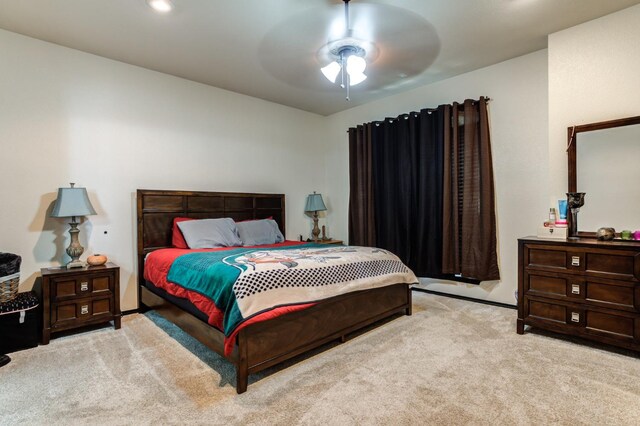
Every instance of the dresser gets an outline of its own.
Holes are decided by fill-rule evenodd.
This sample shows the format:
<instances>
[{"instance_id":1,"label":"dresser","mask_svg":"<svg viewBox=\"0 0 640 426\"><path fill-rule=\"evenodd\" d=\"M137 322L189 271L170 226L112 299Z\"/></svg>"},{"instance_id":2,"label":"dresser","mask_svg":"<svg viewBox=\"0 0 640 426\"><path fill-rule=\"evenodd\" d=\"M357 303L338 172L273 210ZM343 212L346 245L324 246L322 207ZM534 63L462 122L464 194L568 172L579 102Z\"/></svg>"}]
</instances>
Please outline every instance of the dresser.
<instances>
[{"instance_id":1,"label":"dresser","mask_svg":"<svg viewBox=\"0 0 640 426\"><path fill-rule=\"evenodd\" d=\"M553 240L529 237L518 240L518 308L517 333L524 334L525 325L532 327L580 337L633 350L640 350L640 242L628 241L601 241L589 238L581 238L573 240Z\"/></svg>"},{"instance_id":2,"label":"dresser","mask_svg":"<svg viewBox=\"0 0 640 426\"><path fill-rule=\"evenodd\" d=\"M121 324L121 315L119 303L119 267L111 262L100 266L89 266L82 268L41 268L42 280L42 295L43 315L42 344L48 344L52 334L89 325L97 324L112 321L115 329L119 329Z\"/></svg>"}]
</instances>

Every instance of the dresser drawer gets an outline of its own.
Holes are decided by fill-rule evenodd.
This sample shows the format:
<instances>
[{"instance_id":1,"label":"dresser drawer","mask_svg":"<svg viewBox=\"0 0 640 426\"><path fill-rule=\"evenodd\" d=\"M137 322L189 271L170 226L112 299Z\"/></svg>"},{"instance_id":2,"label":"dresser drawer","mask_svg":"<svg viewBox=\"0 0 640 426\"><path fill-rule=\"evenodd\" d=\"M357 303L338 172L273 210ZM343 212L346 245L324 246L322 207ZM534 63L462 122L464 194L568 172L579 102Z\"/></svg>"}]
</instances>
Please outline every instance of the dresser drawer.
<instances>
[{"instance_id":1,"label":"dresser drawer","mask_svg":"<svg viewBox=\"0 0 640 426\"><path fill-rule=\"evenodd\" d=\"M538 272L534 271L530 272L526 271L524 275L525 294L529 294L555 298L570 298L580 300L584 300L585 296L585 278L579 275L563 274L551 274L543 272Z\"/></svg>"},{"instance_id":2,"label":"dresser drawer","mask_svg":"<svg viewBox=\"0 0 640 426\"><path fill-rule=\"evenodd\" d=\"M541 326L549 330L587 337L596 336L613 341L627 341L635 345L640 343L640 315L636 313L625 312L599 308L590 306L543 299L525 297L525 323L534 326Z\"/></svg>"},{"instance_id":3,"label":"dresser drawer","mask_svg":"<svg viewBox=\"0 0 640 426\"><path fill-rule=\"evenodd\" d=\"M640 280L640 252L628 250L584 249L572 246L557 246L537 244L525 244L524 249L524 267L529 270L541 270L587 274L607 278L629 280Z\"/></svg>"},{"instance_id":4,"label":"dresser drawer","mask_svg":"<svg viewBox=\"0 0 640 426\"><path fill-rule=\"evenodd\" d=\"M594 278L587 275L561 274L555 274L542 271L524 271L524 289L525 295L541 296L554 299L567 300L584 303L594 306L599 306L636 312L640 312L640 283L629 281Z\"/></svg>"},{"instance_id":5,"label":"dresser drawer","mask_svg":"<svg viewBox=\"0 0 640 426\"><path fill-rule=\"evenodd\" d=\"M113 293L115 278L114 274L109 273L103 274L79 275L64 277L58 277L51 280L51 292L52 300L56 301L60 301L90 296L105 295Z\"/></svg>"},{"instance_id":6,"label":"dresser drawer","mask_svg":"<svg viewBox=\"0 0 640 426\"><path fill-rule=\"evenodd\" d=\"M584 252L566 247L559 246L529 245L525 245L524 257L525 267L529 269L550 270L555 270L563 272L572 271L581 272L585 270L584 264L585 256Z\"/></svg>"},{"instance_id":7,"label":"dresser drawer","mask_svg":"<svg viewBox=\"0 0 640 426\"><path fill-rule=\"evenodd\" d=\"M610 278L627 280L636 279L640 279L640 252L622 251L611 251L607 252L601 251L597 251L585 253L585 269L586 273Z\"/></svg>"},{"instance_id":8,"label":"dresser drawer","mask_svg":"<svg viewBox=\"0 0 640 426\"><path fill-rule=\"evenodd\" d=\"M95 319L101 320L105 317L111 317L114 313L114 301L113 297L96 297L62 302L52 306L51 319L51 328L60 328L70 326L77 326L79 323L90 322Z\"/></svg>"}]
</instances>

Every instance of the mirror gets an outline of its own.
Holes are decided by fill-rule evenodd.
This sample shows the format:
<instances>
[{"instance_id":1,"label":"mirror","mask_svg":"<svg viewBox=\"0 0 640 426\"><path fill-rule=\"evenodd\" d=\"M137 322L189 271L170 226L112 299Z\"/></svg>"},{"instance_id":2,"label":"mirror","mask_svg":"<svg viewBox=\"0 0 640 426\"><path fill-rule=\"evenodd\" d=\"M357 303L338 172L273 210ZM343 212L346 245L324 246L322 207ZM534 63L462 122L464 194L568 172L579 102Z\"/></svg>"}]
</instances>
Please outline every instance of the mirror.
<instances>
[{"instance_id":1,"label":"mirror","mask_svg":"<svg viewBox=\"0 0 640 426\"><path fill-rule=\"evenodd\" d=\"M623 119L577 126L568 128L569 146L568 150L569 160L569 192L586 192L585 203L578 215L578 236L593 236L597 229L604 226L613 227L618 232L626 229L632 231L640 229L640 116Z\"/></svg>"}]
</instances>

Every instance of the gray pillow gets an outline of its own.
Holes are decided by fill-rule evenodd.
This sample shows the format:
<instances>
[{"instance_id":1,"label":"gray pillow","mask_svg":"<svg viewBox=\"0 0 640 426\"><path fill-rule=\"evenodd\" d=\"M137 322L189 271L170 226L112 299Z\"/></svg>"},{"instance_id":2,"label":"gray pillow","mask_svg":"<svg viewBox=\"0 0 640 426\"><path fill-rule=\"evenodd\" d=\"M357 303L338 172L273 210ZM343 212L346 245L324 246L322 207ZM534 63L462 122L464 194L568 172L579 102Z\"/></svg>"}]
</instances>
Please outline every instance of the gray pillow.
<instances>
[{"instance_id":1,"label":"gray pillow","mask_svg":"<svg viewBox=\"0 0 640 426\"><path fill-rule=\"evenodd\" d=\"M269 244L279 243L284 241L284 237L275 221L268 219L264 219L260 220L254 220L236 223L237 229L244 246L249 246Z\"/></svg>"},{"instance_id":2,"label":"gray pillow","mask_svg":"<svg viewBox=\"0 0 640 426\"><path fill-rule=\"evenodd\" d=\"M219 219L208 219L177 222L179 227L189 248L193 249L200 248L213 248L218 247L241 246L242 242L239 237L235 222L230 218L223 218Z\"/></svg>"}]
</instances>

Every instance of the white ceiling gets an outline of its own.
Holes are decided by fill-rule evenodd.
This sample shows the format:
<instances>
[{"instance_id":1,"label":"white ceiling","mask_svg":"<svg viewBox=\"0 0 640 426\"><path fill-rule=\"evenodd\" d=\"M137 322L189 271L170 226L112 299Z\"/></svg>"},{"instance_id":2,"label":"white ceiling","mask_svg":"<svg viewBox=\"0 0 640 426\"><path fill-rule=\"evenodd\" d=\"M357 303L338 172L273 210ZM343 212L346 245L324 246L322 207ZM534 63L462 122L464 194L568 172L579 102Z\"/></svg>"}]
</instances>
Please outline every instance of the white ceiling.
<instances>
[{"instance_id":1,"label":"white ceiling","mask_svg":"<svg viewBox=\"0 0 640 426\"><path fill-rule=\"evenodd\" d=\"M352 89L351 101L347 102L341 89L328 82L319 71L318 51L328 41L331 23L343 21L343 2L338 0L173 0L176 9L168 15L158 14L148 7L144 0L0 0L0 28L72 48L236 92L324 115L328 115L374 100L544 48L549 34L639 3L637 0L351 0L352 27L376 42L378 53L367 69L370 78Z\"/></svg>"}]
</instances>

